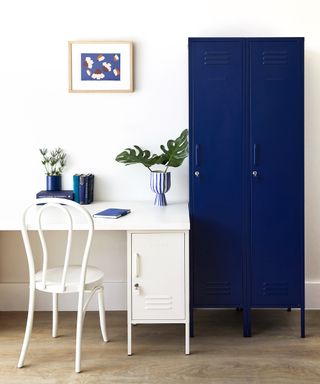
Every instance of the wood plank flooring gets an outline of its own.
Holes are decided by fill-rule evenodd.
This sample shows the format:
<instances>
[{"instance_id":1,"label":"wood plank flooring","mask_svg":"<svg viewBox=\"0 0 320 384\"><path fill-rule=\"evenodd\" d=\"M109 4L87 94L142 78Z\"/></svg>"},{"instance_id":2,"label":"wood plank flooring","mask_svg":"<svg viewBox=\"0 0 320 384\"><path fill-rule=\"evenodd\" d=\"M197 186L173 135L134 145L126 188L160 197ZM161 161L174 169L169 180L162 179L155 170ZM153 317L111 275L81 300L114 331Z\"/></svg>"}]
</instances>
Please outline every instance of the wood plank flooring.
<instances>
[{"instance_id":1,"label":"wood plank flooring","mask_svg":"<svg viewBox=\"0 0 320 384\"><path fill-rule=\"evenodd\" d=\"M133 356L128 357L126 353L126 312L107 312L107 320L109 343L103 344L99 331L98 312L88 312L85 320L82 353L82 373L78 374L74 373L75 329L75 313L61 311L59 322L59 336L56 340L51 337L51 312L36 312L34 328L25 367L21 370L16 367L24 332L26 312L0 312L0 384L71 384L75 383L86 384L114 383L119 384L176 384L250 384L254 383L269 384L299 384L320 383L320 311L306 311L306 339L299 338L299 311L259 310L253 312L253 336L249 338L242 338L242 313L234 310L199 311L195 312L195 336L191 341L191 356L184 356L184 327L180 325L138 325L133 328Z\"/></svg>"}]
</instances>

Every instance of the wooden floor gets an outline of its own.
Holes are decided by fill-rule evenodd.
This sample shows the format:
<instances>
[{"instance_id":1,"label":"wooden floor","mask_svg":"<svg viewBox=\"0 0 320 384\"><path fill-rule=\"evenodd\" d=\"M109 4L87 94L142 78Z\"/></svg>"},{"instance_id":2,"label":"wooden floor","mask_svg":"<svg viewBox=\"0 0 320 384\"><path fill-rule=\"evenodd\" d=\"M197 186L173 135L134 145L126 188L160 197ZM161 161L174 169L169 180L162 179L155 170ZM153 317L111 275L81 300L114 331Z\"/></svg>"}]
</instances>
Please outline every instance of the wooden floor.
<instances>
[{"instance_id":1,"label":"wooden floor","mask_svg":"<svg viewBox=\"0 0 320 384\"><path fill-rule=\"evenodd\" d=\"M241 312L233 310L198 311L195 315L195 336L191 341L191 356L184 356L184 327L180 325L138 325L133 328L133 356L128 357L126 353L126 312L107 312L107 323L110 342L104 345L99 332L98 315L95 311L87 313L84 329L82 363L83 372L79 374L74 373L75 313L67 312L60 312L59 335L58 339L52 339L50 334L51 314L47 312L37 312L35 316L34 330L26 360L26 366L22 369L15 368L19 354L24 331L26 312L0 312L0 384L29 384L116 383L144 384L161 383L213 384L217 383L244 384L260 383L267 384L297 383L301 384L320 383L320 311L309 311L306 315L306 339L299 338L299 311L288 312L284 310L261 310L253 312L253 336L249 338L242 338Z\"/></svg>"}]
</instances>

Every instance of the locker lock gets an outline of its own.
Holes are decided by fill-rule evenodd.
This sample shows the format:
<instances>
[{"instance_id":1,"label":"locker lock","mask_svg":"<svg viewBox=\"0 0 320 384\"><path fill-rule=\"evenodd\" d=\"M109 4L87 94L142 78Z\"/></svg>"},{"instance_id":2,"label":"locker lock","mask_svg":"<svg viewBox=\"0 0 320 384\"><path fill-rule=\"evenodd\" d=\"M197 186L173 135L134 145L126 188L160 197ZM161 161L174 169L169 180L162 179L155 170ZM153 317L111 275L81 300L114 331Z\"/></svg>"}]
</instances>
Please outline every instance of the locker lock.
<instances>
[{"instance_id":1,"label":"locker lock","mask_svg":"<svg viewBox=\"0 0 320 384\"><path fill-rule=\"evenodd\" d=\"M257 177L258 173L255 169L253 172L252 170L252 175L253 177Z\"/></svg>"},{"instance_id":2,"label":"locker lock","mask_svg":"<svg viewBox=\"0 0 320 384\"><path fill-rule=\"evenodd\" d=\"M139 295L140 293L140 287L138 283L135 283L134 286L134 293L135 295Z\"/></svg>"},{"instance_id":3,"label":"locker lock","mask_svg":"<svg viewBox=\"0 0 320 384\"><path fill-rule=\"evenodd\" d=\"M199 177L200 173L199 171L195 171L194 174L196 177Z\"/></svg>"}]
</instances>

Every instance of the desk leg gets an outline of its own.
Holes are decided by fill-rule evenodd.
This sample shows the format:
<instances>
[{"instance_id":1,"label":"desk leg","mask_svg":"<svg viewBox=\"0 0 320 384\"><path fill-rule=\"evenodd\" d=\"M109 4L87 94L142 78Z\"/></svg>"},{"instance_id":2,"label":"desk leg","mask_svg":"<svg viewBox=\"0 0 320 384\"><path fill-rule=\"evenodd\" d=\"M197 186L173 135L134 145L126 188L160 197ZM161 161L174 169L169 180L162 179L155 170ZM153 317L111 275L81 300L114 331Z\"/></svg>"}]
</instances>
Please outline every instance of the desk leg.
<instances>
[{"instance_id":1,"label":"desk leg","mask_svg":"<svg viewBox=\"0 0 320 384\"><path fill-rule=\"evenodd\" d=\"M187 322L185 324L185 354L188 355L190 354L190 324L191 323Z\"/></svg>"},{"instance_id":2,"label":"desk leg","mask_svg":"<svg viewBox=\"0 0 320 384\"><path fill-rule=\"evenodd\" d=\"M131 256L132 252L131 245L131 234L128 230L127 233L127 344L128 356L132 356L132 314L132 299L131 295L132 273L132 263Z\"/></svg>"},{"instance_id":3,"label":"desk leg","mask_svg":"<svg viewBox=\"0 0 320 384\"><path fill-rule=\"evenodd\" d=\"M127 331L128 339L127 343L128 349L128 356L131 356L132 354L132 327L131 323L128 322L128 327Z\"/></svg>"}]
</instances>

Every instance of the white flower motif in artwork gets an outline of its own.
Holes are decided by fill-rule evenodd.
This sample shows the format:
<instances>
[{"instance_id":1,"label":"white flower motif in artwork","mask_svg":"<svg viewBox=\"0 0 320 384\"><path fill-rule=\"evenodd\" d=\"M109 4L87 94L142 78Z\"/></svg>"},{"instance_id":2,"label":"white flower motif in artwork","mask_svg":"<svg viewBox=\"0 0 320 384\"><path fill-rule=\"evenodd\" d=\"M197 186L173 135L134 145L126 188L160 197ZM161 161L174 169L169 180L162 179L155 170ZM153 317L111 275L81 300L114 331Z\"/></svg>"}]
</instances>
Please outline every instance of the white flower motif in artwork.
<instances>
[{"instance_id":1,"label":"white flower motif in artwork","mask_svg":"<svg viewBox=\"0 0 320 384\"><path fill-rule=\"evenodd\" d=\"M106 72L110 72L111 70L111 63L109 63L103 62L102 67L103 65L104 69Z\"/></svg>"},{"instance_id":2,"label":"white flower motif in artwork","mask_svg":"<svg viewBox=\"0 0 320 384\"><path fill-rule=\"evenodd\" d=\"M113 72L115 76L119 76L120 74L120 69L116 68L113 70Z\"/></svg>"},{"instance_id":3,"label":"white flower motif in artwork","mask_svg":"<svg viewBox=\"0 0 320 384\"><path fill-rule=\"evenodd\" d=\"M101 54L100 53L97 57L97 60L100 62L104 60L106 58Z\"/></svg>"},{"instance_id":4,"label":"white flower motif in artwork","mask_svg":"<svg viewBox=\"0 0 320 384\"><path fill-rule=\"evenodd\" d=\"M91 72L88 68L86 71L86 72L88 76L91 76Z\"/></svg>"},{"instance_id":5,"label":"white flower motif in artwork","mask_svg":"<svg viewBox=\"0 0 320 384\"><path fill-rule=\"evenodd\" d=\"M92 69L92 67L94 63L94 61L90 58L92 57L86 57L85 60L86 65L88 69Z\"/></svg>"},{"instance_id":6,"label":"white flower motif in artwork","mask_svg":"<svg viewBox=\"0 0 320 384\"><path fill-rule=\"evenodd\" d=\"M92 74L91 78L95 80L100 80L104 78L106 76L98 69Z\"/></svg>"},{"instance_id":7,"label":"white flower motif in artwork","mask_svg":"<svg viewBox=\"0 0 320 384\"><path fill-rule=\"evenodd\" d=\"M113 58L115 62L119 61L119 55L115 54Z\"/></svg>"}]
</instances>

